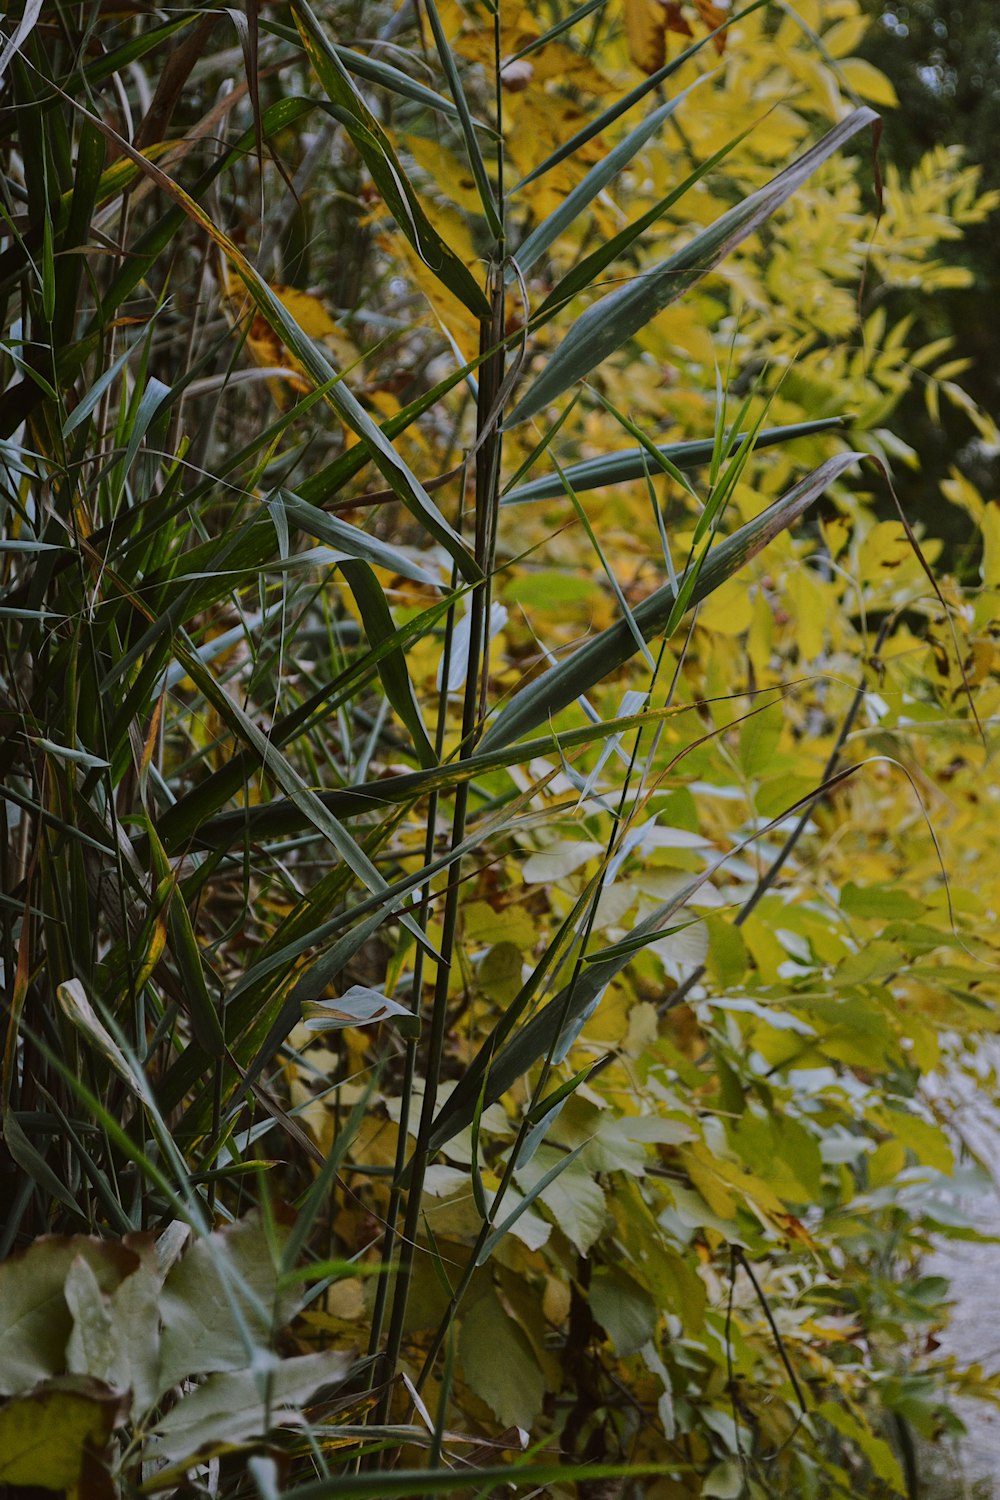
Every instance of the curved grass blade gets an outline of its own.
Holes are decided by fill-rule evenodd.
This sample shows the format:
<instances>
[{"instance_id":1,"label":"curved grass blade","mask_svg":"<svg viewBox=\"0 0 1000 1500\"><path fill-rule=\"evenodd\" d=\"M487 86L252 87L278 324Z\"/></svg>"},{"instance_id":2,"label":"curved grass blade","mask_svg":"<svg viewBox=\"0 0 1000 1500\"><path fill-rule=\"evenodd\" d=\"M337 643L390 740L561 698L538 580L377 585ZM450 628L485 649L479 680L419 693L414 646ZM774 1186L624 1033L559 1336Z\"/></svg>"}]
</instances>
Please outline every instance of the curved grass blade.
<instances>
[{"instance_id":1,"label":"curved grass blade","mask_svg":"<svg viewBox=\"0 0 1000 1500\"><path fill-rule=\"evenodd\" d=\"M353 49L334 43L333 49L338 59L349 73L415 102L451 116L457 116L458 112L453 102L428 87L409 77L406 73L381 59L367 56ZM301 36L295 28L272 19L262 20L259 29L297 47L301 46ZM477 121L477 128L493 133L488 127Z\"/></svg>"},{"instance_id":2,"label":"curved grass blade","mask_svg":"<svg viewBox=\"0 0 1000 1500\"><path fill-rule=\"evenodd\" d=\"M518 1202L502 1223L493 1230L485 1240L476 1257L476 1264L482 1266L490 1259L497 1246L520 1218L543 1192L579 1157L589 1143L584 1141L557 1161ZM492 1073L484 1083L480 1097L487 1097L487 1082L492 1083Z\"/></svg>"},{"instance_id":3,"label":"curved grass blade","mask_svg":"<svg viewBox=\"0 0 1000 1500\"><path fill-rule=\"evenodd\" d=\"M721 32L770 2L770 0L753 0L752 4L730 17L720 26L703 36L584 126L545 160L517 182L508 192L508 198L559 164L609 127L684 65Z\"/></svg>"},{"instance_id":4,"label":"curved grass blade","mask_svg":"<svg viewBox=\"0 0 1000 1500\"><path fill-rule=\"evenodd\" d=\"M501 501L501 505L517 505L560 497L564 494L563 477L579 493L643 478L649 470L649 456L643 447L608 454L566 467L561 473L547 474L509 491ZM762 430L756 437L755 448L760 449L822 433L842 430L850 423L847 417L839 416ZM714 439L705 439L658 445L655 451L667 463L682 471L692 470L710 462L713 456ZM751 434L742 433L732 439L734 451L747 442Z\"/></svg>"},{"instance_id":5,"label":"curved grass blade","mask_svg":"<svg viewBox=\"0 0 1000 1500\"><path fill-rule=\"evenodd\" d=\"M342 818L413 803L432 792L450 790L487 773L593 744L603 739L689 711L689 705L648 710L577 729L550 734L516 746L508 745L449 764L344 788L316 793L322 804ZM291 834L307 826L307 821L290 801L278 800L219 814L194 827L185 826L185 846L208 849L231 848L248 838L255 841ZM159 822L166 848L176 851L180 844L177 828L171 825L169 839L165 831L175 809L168 809Z\"/></svg>"},{"instance_id":6,"label":"curved grass blade","mask_svg":"<svg viewBox=\"0 0 1000 1500\"><path fill-rule=\"evenodd\" d=\"M615 596L623 619L629 630L637 649L643 656L650 671L655 670L655 664L645 642L620 584L606 557L586 512L572 487L563 477L565 491L582 525L590 543L597 554L610 587Z\"/></svg>"},{"instance_id":7,"label":"curved grass blade","mask_svg":"<svg viewBox=\"0 0 1000 1500\"><path fill-rule=\"evenodd\" d=\"M681 574L676 592L669 583L647 598L632 612L646 642L677 622L679 602L689 608L708 596L799 517L832 484L864 456L851 451L829 459L756 517L709 551L703 560ZM636 650L628 625L622 620L591 640L571 657L546 671L515 697L487 731L480 744L480 752L503 747L546 722L612 672L621 667Z\"/></svg>"},{"instance_id":8,"label":"curved grass blade","mask_svg":"<svg viewBox=\"0 0 1000 1500\"><path fill-rule=\"evenodd\" d=\"M503 239L502 218L477 140L475 124L470 112L455 59L444 32L434 0L423 0L440 60L460 117L470 164L485 217L491 232L498 241Z\"/></svg>"},{"instance_id":9,"label":"curved grass blade","mask_svg":"<svg viewBox=\"0 0 1000 1500\"><path fill-rule=\"evenodd\" d=\"M279 497L289 521L299 530L317 539L350 558L358 559L409 579L436 587L440 584L440 577L415 561L411 555L358 528L327 514L292 491L281 490Z\"/></svg>"},{"instance_id":10,"label":"curved grass blade","mask_svg":"<svg viewBox=\"0 0 1000 1500\"><path fill-rule=\"evenodd\" d=\"M116 130L74 101L70 101L83 117L96 126L148 175L222 250L241 279L257 309L316 383L329 386L327 400L344 422L365 445L392 490L434 538L444 546L462 574L471 582L477 582L482 574L471 553L376 424L343 382L336 382L336 374L317 343L305 335L288 310L231 239L217 227L209 214L176 182L132 147Z\"/></svg>"},{"instance_id":11,"label":"curved grass blade","mask_svg":"<svg viewBox=\"0 0 1000 1500\"><path fill-rule=\"evenodd\" d=\"M304 734L322 718L327 718L372 680L379 664L391 650L404 648L421 637L454 606L454 597L448 596L396 630L394 640L381 643L271 726L270 743L281 746ZM174 854L185 848L229 798L236 796L254 774L258 764L257 758L247 750L232 758L163 813L159 821L159 832L167 848ZM221 816L238 819L247 837L256 838L255 808ZM355 805L349 795L342 804L349 814ZM244 833L237 833L234 842L241 842ZM305 826L292 819L296 827ZM331 793L319 793L327 799ZM370 806L383 805L378 800Z\"/></svg>"},{"instance_id":12,"label":"curved grass blade","mask_svg":"<svg viewBox=\"0 0 1000 1500\"><path fill-rule=\"evenodd\" d=\"M595 285L604 269L622 256L652 225L693 187L731 153L753 130L749 127L711 155L671 191L638 218L571 267L546 297L532 316L531 327L536 328L546 323L580 292Z\"/></svg>"},{"instance_id":13,"label":"curved grass blade","mask_svg":"<svg viewBox=\"0 0 1000 1500\"><path fill-rule=\"evenodd\" d=\"M379 661L378 670L387 698L409 731L419 763L424 769L438 765L438 760L427 734L413 691L403 651L399 646L396 628L383 593L371 568L366 561L348 560L340 563L340 570L352 592L361 614L367 636L373 647L391 643L390 651Z\"/></svg>"},{"instance_id":14,"label":"curved grass blade","mask_svg":"<svg viewBox=\"0 0 1000 1500\"><path fill-rule=\"evenodd\" d=\"M710 75L701 76L684 91L651 112L643 122L588 172L549 216L531 232L515 254L514 259L521 273L525 275L557 238L574 223L587 206L627 165L638 151L655 135L674 112ZM514 279L512 269L507 278Z\"/></svg>"},{"instance_id":15,"label":"curved grass blade","mask_svg":"<svg viewBox=\"0 0 1000 1500\"><path fill-rule=\"evenodd\" d=\"M528 43L517 52L504 59L505 65L519 60L541 49L594 12L601 9L607 4L609 0L588 0L557 22L545 32Z\"/></svg>"},{"instance_id":16,"label":"curved grass blade","mask_svg":"<svg viewBox=\"0 0 1000 1500\"><path fill-rule=\"evenodd\" d=\"M617 290L601 298L580 316L507 420L506 428L528 419L593 370L724 259L740 243L759 228L832 154L862 129L878 120L876 112L864 107L851 113L793 164L743 202L734 206L677 252Z\"/></svg>"},{"instance_id":17,"label":"curved grass blade","mask_svg":"<svg viewBox=\"0 0 1000 1500\"><path fill-rule=\"evenodd\" d=\"M293 11L308 57L333 107L331 113L348 131L385 203L403 234L429 269L477 318L489 317L490 308L485 295L464 263L439 235L428 219L386 133L368 107L306 0L294 0Z\"/></svg>"}]
</instances>

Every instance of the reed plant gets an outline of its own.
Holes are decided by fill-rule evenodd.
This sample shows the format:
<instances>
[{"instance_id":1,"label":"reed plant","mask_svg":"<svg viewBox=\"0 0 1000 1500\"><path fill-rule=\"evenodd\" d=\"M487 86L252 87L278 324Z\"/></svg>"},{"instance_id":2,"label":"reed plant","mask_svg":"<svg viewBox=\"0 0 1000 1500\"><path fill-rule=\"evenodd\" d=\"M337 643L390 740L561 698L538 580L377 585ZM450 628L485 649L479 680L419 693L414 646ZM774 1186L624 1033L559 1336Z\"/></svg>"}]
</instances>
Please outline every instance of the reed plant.
<instances>
[{"instance_id":1,"label":"reed plant","mask_svg":"<svg viewBox=\"0 0 1000 1500\"><path fill-rule=\"evenodd\" d=\"M697 1387L704 1288L637 1197L597 1278L619 1324L634 1312L668 1445L598 1439L621 1421L608 1394L546 1418L525 1454L518 1392L497 1395L493 1437L453 1431L452 1392L471 1381L488 1429L489 1379L472 1374L471 1343L546 1371L554 1356L517 1305L517 1276L555 1201L579 1194L594 1135L548 1133L622 1064L614 1044L581 1062L575 1043L629 965L671 938L682 955L717 862L689 870L610 942L598 915L654 804L698 748L753 725L761 703L706 713L702 694L679 691L694 618L858 464L839 410L780 421L780 382L767 373L734 390L720 375L710 430L664 443L625 410L629 363L653 322L784 211L795 194L877 119L859 103L751 191L725 175L753 120L704 160L680 151L702 84L674 85L733 45L768 0L703 16L660 65L586 115L525 175L512 164L504 101L548 48L585 62L621 24L613 5L548 6L533 38L511 43L508 7L474 6L482 62L455 48L457 7L317 4L159 10L26 2L7 13L1 62L3 390L0 400L0 646L4 1197L0 1244L0 1479L91 1494L169 1490L326 1496L597 1491L597 1484L674 1485L661 1493L762 1493L747 1451L756 1355L737 1351L728 1458L694 1417L676 1418L654 1326L666 1316ZM561 639L501 661L504 581L521 560L519 518L552 501L588 541L612 618L568 651ZM489 870L540 832L541 856L570 818L590 840L580 880L528 936L489 900ZM655 585L638 602L621 584L583 498L637 482L648 487L656 523ZM686 166L646 212L595 238L588 229L605 193L669 132ZM775 884L839 762L758 824L735 853L800 820L743 895L737 927ZM410 139L460 157L474 257L459 251ZM587 1234L562 1225L568 1360L587 1320ZM680 1182L673 1148L694 1137L669 1107L619 1147ZM763 452L791 443L786 490L748 520L733 502ZM795 1422L802 1391L775 1326L764 1383ZM653 1033L676 1013L704 969L698 947L652 1004ZM697 1151L686 1167L721 1224L732 1182ZM62 1442L61 1457L15 1446L43 1408ZM877 1474L897 1475L890 1448L855 1414ZM434 1231L446 1181L465 1218ZM697 211L706 182L730 203L706 224ZM694 518L672 535L665 486ZM733 1279L752 1255L734 1228ZM860 704L849 683L841 746ZM429 287L438 321L414 311Z\"/></svg>"}]
</instances>

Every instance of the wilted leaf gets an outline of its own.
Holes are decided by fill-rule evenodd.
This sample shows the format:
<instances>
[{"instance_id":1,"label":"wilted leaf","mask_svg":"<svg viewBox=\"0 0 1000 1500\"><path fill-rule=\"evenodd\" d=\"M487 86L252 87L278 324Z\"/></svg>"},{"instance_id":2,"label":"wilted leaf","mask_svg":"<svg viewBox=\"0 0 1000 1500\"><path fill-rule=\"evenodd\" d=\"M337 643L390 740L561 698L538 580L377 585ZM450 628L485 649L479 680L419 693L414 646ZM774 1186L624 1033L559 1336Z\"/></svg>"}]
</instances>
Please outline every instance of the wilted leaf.
<instances>
[{"instance_id":1,"label":"wilted leaf","mask_svg":"<svg viewBox=\"0 0 1000 1500\"><path fill-rule=\"evenodd\" d=\"M174 1463L193 1458L198 1452L209 1453L218 1446L230 1447L264 1435L272 1428L294 1422L296 1411L321 1387L341 1383L353 1365L353 1355L340 1351L332 1350L286 1359L276 1358L256 1369L210 1375L195 1391L185 1394L151 1432L155 1440L151 1454Z\"/></svg>"},{"instance_id":2,"label":"wilted leaf","mask_svg":"<svg viewBox=\"0 0 1000 1500\"><path fill-rule=\"evenodd\" d=\"M379 992L366 986L354 985L336 1000L306 1002L302 1008L307 1028L314 1031L327 1031L390 1022L405 1036L418 1036L420 1028L419 1018L411 1010Z\"/></svg>"},{"instance_id":3,"label":"wilted leaf","mask_svg":"<svg viewBox=\"0 0 1000 1500\"><path fill-rule=\"evenodd\" d=\"M104 1056L134 1094L138 1091L138 1084L133 1070L120 1048L94 1010L80 981L72 979L57 987L57 996L61 1008L70 1020Z\"/></svg>"},{"instance_id":4,"label":"wilted leaf","mask_svg":"<svg viewBox=\"0 0 1000 1500\"><path fill-rule=\"evenodd\" d=\"M45 1236L0 1264L0 1394L9 1395L31 1390L37 1383L65 1369L66 1348L72 1329L72 1317L64 1291L67 1276L78 1256L87 1263L101 1292L110 1292L138 1266L138 1257L121 1243L82 1236L65 1237Z\"/></svg>"},{"instance_id":5,"label":"wilted leaf","mask_svg":"<svg viewBox=\"0 0 1000 1500\"><path fill-rule=\"evenodd\" d=\"M665 43L666 9L658 0L625 0L625 23L630 57L637 67L648 74L652 74L664 65L665 57Z\"/></svg>"},{"instance_id":6,"label":"wilted leaf","mask_svg":"<svg viewBox=\"0 0 1000 1500\"><path fill-rule=\"evenodd\" d=\"M160 1360L159 1391L164 1392L189 1375L242 1369L250 1365L256 1351L270 1348L275 1331L288 1322L296 1304L295 1295L278 1291L277 1273L268 1236L258 1216L254 1214L206 1237L197 1238L168 1274L161 1297L162 1333Z\"/></svg>"},{"instance_id":7,"label":"wilted leaf","mask_svg":"<svg viewBox=\"0 0 1000 1500\"><path fill-rule=\"evenodd\" d=\"M711 0L691 0L701 20L708 30L714 31L721 27L730 18L732 13L729 9L725 9ZM722 31L713 41L716 51L721 55L725 50L727 39L726 31Z\"/></svg>"}]
</instances>

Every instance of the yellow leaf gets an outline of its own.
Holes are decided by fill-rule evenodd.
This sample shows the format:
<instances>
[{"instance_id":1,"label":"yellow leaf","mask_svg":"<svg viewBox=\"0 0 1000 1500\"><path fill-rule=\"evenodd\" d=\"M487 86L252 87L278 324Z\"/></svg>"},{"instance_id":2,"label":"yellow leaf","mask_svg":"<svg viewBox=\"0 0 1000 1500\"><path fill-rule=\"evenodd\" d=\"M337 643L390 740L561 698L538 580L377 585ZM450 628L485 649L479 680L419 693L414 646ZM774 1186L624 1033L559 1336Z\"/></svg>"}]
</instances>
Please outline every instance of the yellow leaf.
<instances>
[{"instance_id":1,"label":"yellow leaf","mask_svg":"<svg viewBox=\"0 0 1000 1500\"><path fill-rule=\"evenodd\" d=\"M256 365L263 369L286 368L290 373L280 379L268 379L268 386L277 405L282 409L287 405L286 390L307 393L313 384L298 361L286 347L278 335L259 311L248 312L243 286L235 284L227 291L235 321L240 328L249 317L246 347ZM309 293L278 283L271 283L269 287L307 337L326 344L339 366L354 363L358 353L319 298Z\"/></svg>"},{"instance_id":2,"label":"yellow leaf","mask_svg":"<svg viewBox=\"0 0 1000 1500\"><path fill-rule=\"evenodd\" d=\"M664 8L653 0L625 0L625 21L630 57L637 67L649 75L664 65L666 44L665 39L666 14Z\"/></svg>"},{"instance_id":3,"label":"yellow leaf","mask_svg":"<svg viewBox=\"0 0 1000 1500\"><path fill-rule=\"evenodd\" d=\"M796 617L795 637L798 642L800 661L814 661L823 650L825 626L833 601L825 597L810 570L801 564L789 573L786 585L788 598Z\"/></svg>"},{"instance_id":4,"label":"yellow leaf","mask_svg":"<svg viewBox=\"0 0 1000 1500\"><path fill-rule=\"evenodd\" d=\"M475 318L449 289L445 287L419 257L402 235L396 234L391 241L386 237L385 242L399 262L404 263L412 281L424 295L437 318L453 337L466 359L472 359L478 346L479 328Z\"/></svg>"},{"instance_id":5,"label":"yellow leaf","mask_svg":"<svg viewBox=\"0 0 1000 1500\"><path fill-rule=\"evenodd\" d=\"M729 636L740 635L751 626L753 618L753 604L748 590L743 580L731 579L714 591L699 610L698 624L708 629Z\"/></svg>"},{"instance_id":6,"label":"yellow leaf","mask_svg":"<svg viewBox=\"0 0 1000 1500\"><path fill-rule=\"evenodd\" d=\"M981 568L983 581L986 586L992 588L1000 586L1000 502L991 502L985 505L981 523L984 547Z\"/></svg>"},{"instance_id":7,"label":"yellow leaf","mask_svg":"<svg viewBox=\"0 0 1000 1500\"><path fill-rule=\"evenodd\" d=\"M442 194L467 213L482 214L482 205L471 168L438 142L411 136L407 136L404 149L430 176L434 185ZM440 228L432 219L435 228Z\"/></svg>"},{"instance_id":8,"label":"yellow leaf","mask_svg":"<svg viewBox=\"0 0 1000 1500\"><path fill-rule=\"evenodd\" d=\"M905 1165L905 1148L899 1139L892 1139L882 1143L868 1159L868 1182L870 1188L877 1189L891 1184Z\"/></svg>"},{"instance_id":9,"label":"yellow leaf","mask_svg":"<svg viewBox=\"0 0 1000 1500\"><path fill-rule=\"evenodd\" d=\"M16 1397L0 1406L0 1483L13 1486L29 1486L61 1491L78 1485L85 1454L101 1455L129 1400L98 1381L82 1376L47 1382L29 1395Z\"/></svg>"},{"instance_id":10,"label":"yellow leaf","mask_svg":"<svg viewBox=\"0 0 1000 1500\"><path fill-rule=\"evenodd\" d=\"M866 582L884 579L905 565L913 555L911 547L902 524L896 521L884 521L873 526L865 538L859 554L860 576Z\"/></svg>"},{"instance_id":11,"label":"yellow leaf","mask_svg":"<svg viewBox=\"0 0 1000 1500\"><path fill-rule=\"evenodd\" d=\"M841 72L848 86L870 103L892 108L898 104L898 98L891 82L883 73L866 60L859 58L849 58L840 63Z\"/></svg>"},{"instance_id":12,"label":"yellow leaf","mask_svg":"<svg viewBox=\"0 0 1000 1500\"><path fill-rule=\"evenodd\" d=\"M759 588L753 596L752 618L747 639L747 652L758 678L762 678L770 665L774 632L774 617L771 607L763 590Z\"/></svg>"},{"instance_id":13,"label":"yellow leaf","mask_svg":"<svg viewBox=\"0 0 1000 1500\"><path fill-rule=\"evenodd\" d=\"M832 25L822 36L822 43L827 52L834 58L845 58L853 54L869 27L870 19L865 13L852 16L848 16Z\"/></svg>"}]
</instances>

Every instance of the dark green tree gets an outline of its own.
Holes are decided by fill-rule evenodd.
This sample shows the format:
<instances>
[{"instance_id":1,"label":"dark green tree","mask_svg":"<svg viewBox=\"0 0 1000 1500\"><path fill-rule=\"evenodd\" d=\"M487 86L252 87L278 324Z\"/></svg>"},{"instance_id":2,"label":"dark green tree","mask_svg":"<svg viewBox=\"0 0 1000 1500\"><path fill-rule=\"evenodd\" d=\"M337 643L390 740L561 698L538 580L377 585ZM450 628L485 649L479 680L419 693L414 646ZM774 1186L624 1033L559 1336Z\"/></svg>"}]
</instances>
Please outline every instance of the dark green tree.
<instances>
[{"instance_id":1,"label":"dark green tree","mask_svg":"<svg viewBox=\"0 0 1000 1500\"><path fill-rule=\"evenodd\" d=\"M885 111L884 157L906 171L914 168L926 152L940 145L962 145L968 160L981 166L983 188L1000 188L1000 9L995 0L865 0L873 22L860 52L887 74L897 90L899 107ZM993 418L1000 416L1000 362L996 359L995 308L1000 286L1000 249L995 218L970 230L954 258L974 273L972 286L926 297L919 289L892 294L918 317L929 338L951 335L956 340L956 354L971 361L962 383ZM922 455L923 483L913 507L939 535L949 518L941 515L938 482L956 460L988 494L995 490L1000 479L1000 456L984 452L981 444L969 444L967 426L954 414L944 414L944 429L933 429L917 395L911 395L900 412L899 428Z\"/></svg>"}]
</instances>

